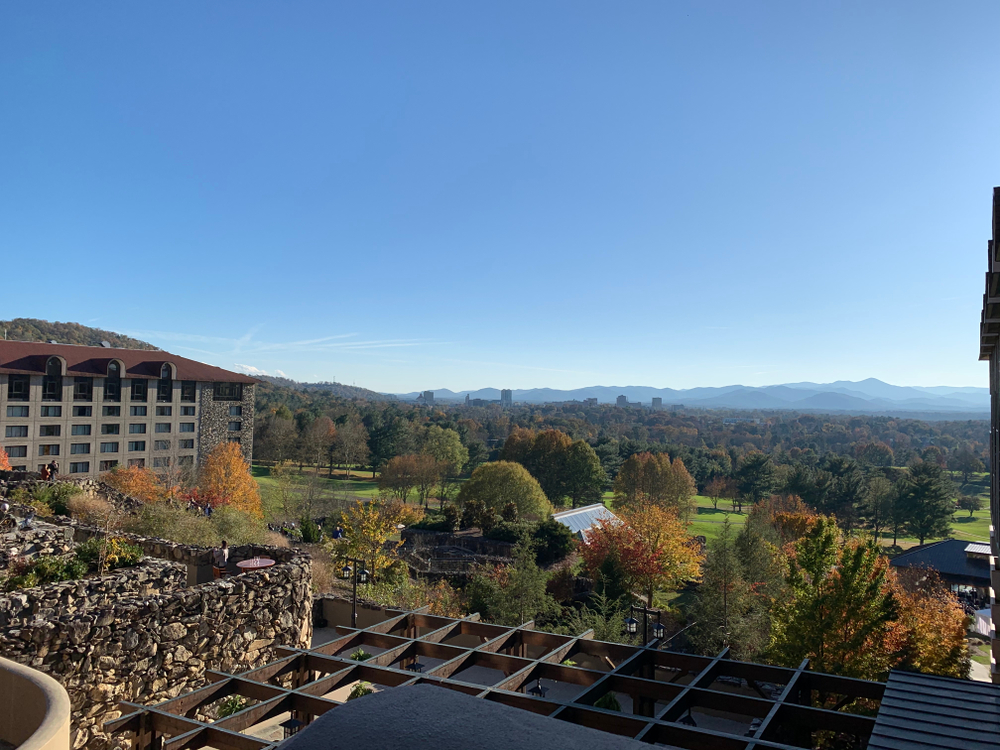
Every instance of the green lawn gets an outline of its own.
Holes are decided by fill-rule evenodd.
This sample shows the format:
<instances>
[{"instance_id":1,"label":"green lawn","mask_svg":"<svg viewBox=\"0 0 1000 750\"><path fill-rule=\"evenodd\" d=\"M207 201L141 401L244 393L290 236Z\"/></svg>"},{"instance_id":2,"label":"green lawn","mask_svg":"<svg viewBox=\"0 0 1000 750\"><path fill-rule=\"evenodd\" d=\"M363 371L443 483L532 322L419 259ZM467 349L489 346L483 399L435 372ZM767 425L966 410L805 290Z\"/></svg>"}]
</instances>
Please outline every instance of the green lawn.
<instances>
[{"instance_id":1,"label":"green lawn","mask_svg":"<svg viewBox=\"0 0 1000 750\"><path fill-rule=\"evenodd\" d=\"M352 497L375 497L378 492L377 479L373 480L370 472L365 472L356 478L352 473L351 479L335 478L331 479L326 476L326 470L321 470L316 480L321 491L329 493L346 494ZM272 488L276 481L270 477L270 468L265 466L252 465L252 473L262 491ZM311 479L311 472L307 469L301 473L296 472L296 480L304 485Z\"/></svg>"}]
</instances>

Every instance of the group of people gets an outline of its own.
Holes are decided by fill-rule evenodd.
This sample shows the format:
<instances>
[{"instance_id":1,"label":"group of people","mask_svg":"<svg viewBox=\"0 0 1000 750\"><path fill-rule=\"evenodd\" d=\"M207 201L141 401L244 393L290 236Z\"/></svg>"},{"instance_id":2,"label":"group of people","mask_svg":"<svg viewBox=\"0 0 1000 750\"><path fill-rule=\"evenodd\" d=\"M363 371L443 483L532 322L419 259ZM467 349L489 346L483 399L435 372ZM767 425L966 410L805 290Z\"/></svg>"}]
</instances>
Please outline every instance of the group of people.
<instances>
[{"instance_id":1,"label":"group of people","mask_svg":"<svg viewBox=\"0 0 1000 750\"><path fill-rule=\"evenodd\" d=\"M197 503L194 499L190 499L187 508L190 511L207 517L211 517L213 512L212 506L207 502L203 504Z\"/></svg>"},{"instance_id":2,"label":"group of people","mask_svg":"<svg viewBox=\"0 0 1000 750\"><path fill-rule=\"evenodd\" d=\"M54 460L47 465L42 467L40 471L40 476L42 481L46 481L55 480L58 473L59 467L57 462Z\"/></svg>"}]
</instances>

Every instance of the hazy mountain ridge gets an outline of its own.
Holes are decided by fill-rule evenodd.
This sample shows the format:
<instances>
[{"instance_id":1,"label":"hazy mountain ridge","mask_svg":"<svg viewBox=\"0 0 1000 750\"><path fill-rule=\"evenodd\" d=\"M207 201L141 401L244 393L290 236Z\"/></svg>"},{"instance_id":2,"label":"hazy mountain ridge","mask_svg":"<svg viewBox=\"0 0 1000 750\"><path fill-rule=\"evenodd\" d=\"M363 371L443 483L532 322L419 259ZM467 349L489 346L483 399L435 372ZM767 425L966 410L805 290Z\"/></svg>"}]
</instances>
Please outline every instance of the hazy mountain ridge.
<instances>
[{"instance_id":1,"label":"hazy mountain ridge","mask_svg":"<svg viewBox=\"0 0 1000 750\"><path fill-rule=\"evenodd\" d=\"M348 399L355 398L373 401L393 401L397 400L395 395L378 393L364 388L331 382L303 383L288 378L258 374L253 377L267 382L275 386L303 392L320 392L329 393L338 397Z\"/></svg>"},{"instance_id":2,"label":"hazy mountain ridge","mask_svg":"<svg viewBox=\"0 0 1000 750\"><path fill-rule=\"evenodd\" d=\"M597 398L600 403L615 403L618 395L625 395L631 403L650 405L653 397L663 398L663 405L687 405L706 408L761 409L790 409L876 413L897 411L916 412L930 411L984 413L989 411L989 392L987 388L938 386L930 387L895 386L873 378L860 381L838 381L826 384L804 382L755 387L739 385L685 389L656 388L645 386L595 386L569 390L542 388L513 390L513 400L528 403L582 401L587 398ZM435 400L462 402L467 394L474 399L499 400L500 389L485 388L479 390L454 392L448 389L434 389ZM420 392L396 394L401 400L415 400Z\"/></svg>"}]
</instances>

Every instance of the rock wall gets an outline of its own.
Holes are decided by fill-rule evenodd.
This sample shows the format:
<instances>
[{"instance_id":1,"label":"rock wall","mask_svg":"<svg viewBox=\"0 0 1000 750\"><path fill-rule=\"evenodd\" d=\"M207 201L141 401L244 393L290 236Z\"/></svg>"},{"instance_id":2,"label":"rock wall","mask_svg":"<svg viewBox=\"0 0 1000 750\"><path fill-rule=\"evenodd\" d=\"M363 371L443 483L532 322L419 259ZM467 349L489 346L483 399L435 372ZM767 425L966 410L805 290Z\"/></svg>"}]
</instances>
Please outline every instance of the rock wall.
<instances>
[{"instance_id":1,"label":"rock wall","mask_svg":"<svg viewBox=\"0 0 1000 750\"><path fill-rule=\"evenodd\" d=\"M205 384L200 393L199 411L198 462L200 466L211 451L221 443L227 442L231 437L239 437L241 449L245 459L249 464L252 456L254 419L255 415L255 385L243 385L243 401L214 401L211 384ZM238 432L229 432L228 427L230 422L241 422L242 429ZM241 416L230 415L230 407L241 407Z\"/></svg>"},{"instance_id":2,"label":"rock wall","mask_svg":"<svg viewBox=\"0 0 1000 750\"><path fill-rule=\"evenodd\" d=\"M51 602L53 606L38 607L32 620L11 617L11 624L0 628L0 655L48 673L66 687L73 706L73 747L100 750L111 747L111 738L103 732L103 723L121 715L117 702L155 703L206 684L205 670L239 672L273 660L276 645L308 647L312 633L311 568L309 555L294 550L260 547L232 548L231 561L262 555L276 559L276 566L187 588L172 588L184 567L208 562L210 550L139 537L128 537L151 555L175 563L164 567L171 579L160 591L145 595L134 590L141 582L124 574L106 577L122 582L117 590L113 583L84 584L102 590L94 595L103 603L81 608L73 592L33 593L37 602ZM101 532L67 521L78 541Z\"/></svg>"},{"instance_id":3,"label":"rock wall","mask_svg":"<svg viewBox=\"0 0 1000 750\"><path fill-rule=\"evenodd\" d=\"M8 568L12 559L19 557L31 559L46 555L59 555L67 553L73 547L73 534L72 530L39 522L35 522L30 529L21 529L0 535L0 572Z\"/></svg>"}]
</instances>

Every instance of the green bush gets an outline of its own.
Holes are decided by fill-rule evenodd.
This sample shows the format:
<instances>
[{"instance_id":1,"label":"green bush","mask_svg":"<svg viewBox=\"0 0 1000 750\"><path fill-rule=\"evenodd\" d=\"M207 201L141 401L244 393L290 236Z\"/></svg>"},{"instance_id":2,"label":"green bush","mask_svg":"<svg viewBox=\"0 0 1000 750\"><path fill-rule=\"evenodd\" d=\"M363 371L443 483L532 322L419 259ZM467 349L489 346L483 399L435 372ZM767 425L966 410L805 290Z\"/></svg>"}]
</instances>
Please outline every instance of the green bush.
<instances>
[{"instance_id":1,"label":"green bush","mask_svg":"<svg viewBox=\"0 0 1000 750\"><path fill-rule=\"evenodd\" d=\"M352 653L350 657L353 660L362 662L367 660L373 657L373 654L365 651L359 648L359 649Z\"/></svg>"},{"instance_id":2,"label":"green bush","mask_svg":"<svg viewBox=\"0 0 1000 750\"><path fill-rule=\"evenodd\" d=\"M103 550L106 554L105 563L108 570L133 566L141 560L144 554L142 548L120 537L110 537L105 549L104 539L100 537L92 537L77 547L76 552L76 558L82 563L87 565L89 570L96 570Z\"/></svg>"},{"instance_id":3,"label":"green bush","mask_svg":"<svg viewBox=\"0 0 1000 750\"><path fill-rule=\"evenodd\" d=\"M12 567L11 571L4 583L3 588L8 591L30 588L62 581L79 579L88 573L87 565L74 557L67 558L50 556L22 562Z\"/></svg>"},{"instance_id":4,"label":"green bush","mask_svg":"<svg viewBox=\"0 0 1000 750\"><path fill-rule=\"evenodd\" d=\"M613 711L621 711L622 709L614 691L610 691L594 702L595 707Z\"/></svg>"},{"instance_id":5,"label":"green bush","mask_svg":"<svg viewBox=\"0 0 1000 750\"><path fill-rule=\"evenodd\" d=\"M143 506L138 515L126 517L125 528L128 532L147 537L160 538L183 544L207 547L216 547L221 540L211 519L201 514L193 513L182 508L164 503L153 503Z\"/></svg>"},{"instance_id":6,"label":"green bush","mask_svg":"<svg viewBox=\"0 0 1000 750\"><path fill-rule=\"evenodd\" d=\"M455 504L448 504L442 508L441 513L444 519L446 526L446 531L451 532L459 531L461 516L461 511Z\"/></svg>"},{"instance_id":7,"label":"green bush","mask_svg":"<svg viewBox=\"0 0 1000 750\"><path fill-rule=\"evenodd\" d=\"M484 533L484 537L493 540L516 543L522 540L528 534L528 528L523 524L507 522L501 522L495 527Z\"/></svg>"},{"instance_id":8,"label":"green bush","mask_svg":"<svg viewBox=\"0 0 1000 750\"><path fill-rule=\"evenodd\" d=\"M347 700L351 700L371 694L375 692L372 686L372 684L364 681L360 681L353 686L347 699Z\"/></svg>"},{"instance_id":9,"label":"green bush","mask_svg":"<svg viewBox=\"0 0 1000 750\"><path fill-rule=\"evenodd\" d=\"M567 557L574 548L575 542L574 535L567 526L552 519L549 519L538 524L531 536L535 542L536 559L539 565L546 566L562 560Z\"/></svg>"},{"instance_id":10,"label":"green bush","mask_svg":"<svg viewBox=\"0 0 1000 750\"><path fill-rule=\"evenodd\" d=\"M427 512L422 520L408 526L412 529L424 530L450 533L457 530L456 520L458 512L453 506L446 506L443 512ZM450 510L454 510L451 515L446 512Z\"/></svg>"},{"instance_id":11,"label":"green bush","mask_svg":"<svg viewBox=\"0 0 1000 750\"><path fill-rule=\"evenodd\" d=\"M253 544L263 544L265 537L266 525L263 519L229 506L222 506L215 509L209 520L219 540L225 539L230 546L241 546Z\"/></svg>"},{"instance_id":12,"label":"green bush","mask_svg":"<svg viewBox=\"0 0 1000 750\"><path fill-rule=\"evenodd\" d=\"M243 696L237 695L231 695L223 699L218 709L218 718L224 718L234 714L246 708L247 702Z\"/></svg>"},{"instance_id":13,"label":"green bush","mask_svg":"<svg viewBox=\"0 0 1000 750\"><path fill-rule=\"evenodd\" d=\"M50 508L53 514L66 516L70 515L68 503L71 498L83 492L79 487L70 483L58 483L53 485L38 485L33 494L33 500Z\"/></svg>"},{"instance_id":14,"label":"green bush","mask_svg":"<svg viewBox=\"0 0 1000 750\"><path fill-rule=\"evenodd\" d=\"M317 544L322 540L322 532L320 528L315 522L308 518L300 520L300 526L303 543Z\"/></svg>"}]
</instances>

